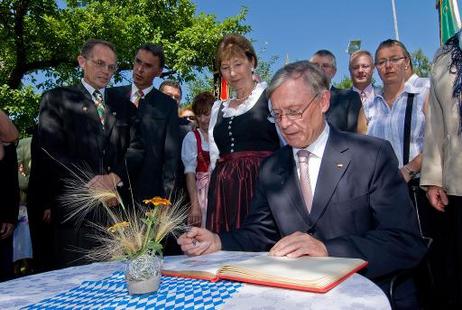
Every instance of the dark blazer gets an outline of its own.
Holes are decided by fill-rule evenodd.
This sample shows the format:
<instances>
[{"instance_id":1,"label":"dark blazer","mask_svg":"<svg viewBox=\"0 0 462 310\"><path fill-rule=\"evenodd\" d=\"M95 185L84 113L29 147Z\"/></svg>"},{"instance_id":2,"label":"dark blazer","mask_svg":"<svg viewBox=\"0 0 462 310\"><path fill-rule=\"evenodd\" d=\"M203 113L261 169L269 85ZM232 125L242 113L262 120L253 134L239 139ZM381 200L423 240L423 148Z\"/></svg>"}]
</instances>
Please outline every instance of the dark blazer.
<instances>
[{"instance_id":1,"label":"dark blazer","mask_svg":"<svg viewBox=\"0 0 462 310\"><path fill-rule=\"evenodd\" d=\"M338 89L332 86L330 90L331 94L330 105L329 109L326 114L327 121L334 127L339 130L353 132L357 132L357 123L359 111L362 106L361 100L357 92L350 89Z\"/></svg>"},{"instance_id":2,"label":"dark blazer","mask_svg":"<svg viewBox=\"0 0 462 310\"><path fill-rule=\"evenodd\" d=\"M0 161L0 195L1 199L0 208L0 223L7 223L16 224L19 210L19 195L18 172L17 156L15 143L11 143L8 145L4 146L4 157Z\"/></svg>"},{"instance_id":3,"label":"dark blazer","mask_svg":"<svg viewBox=\"0 0 462 310\"><path fill-rule=\"evenodd\" d=\"M177 166L180 154L179 133L177 105L172 98L153 88L144 98L140 100L135 122L144 147L144 152L141 154L137 149L130 147L127 152L127 162L131 181L135 198L139 200L151 198L154 196L168 196L173 191ZM108 90L109 93L126 100L130 98L131 85L113 88Z\"/></svg>"},{"instance_id":4,"label":"dark blazer","mask_svg":"<svg viewBox=\"0 0 462 310\"><path fill-rule=\"evenodd\" d=\"M81 169L95 175L113 172L122 178L126 173L124 159L129 140L130 119L130 106L114 100L106 91L105 98L106 111L104 131L99 118L92 97L81 83L76 86L55 88L43 94L41 99L38 129L32 143L32 163L29 187L29 207L35 209L36 220L41 222L41 210L51 208L56 241L55 246L58 266L66 265L84 254L74 250L64 251L73 247L88 249L93 246L85 235L88 231L87 227L75 227L76 221L63 222L68 215L68 211L59 200L64 192L65 180L71 178L75 178L63 165L77 173ZM84 219L98 222L102 219L99 215L96 219L97 211L87 215Z\"/></svg>"},{"instance_id":5,"label":"dark blazer","mask_svg":"<svg viewBox=\"0 0 462 310\"><path fill-rule=\"evenodd\" d=\"M426 248L418 233L415 211L412 207L407 188L398 170L398 163L390 144L382 140L366 136L340 132L331 127L329 136L322 160L316 187L311 214L306 211L299 184L291 146L287 146L276 152L262 163L256 189L250 212L241 230L221 235L223 249L228 250L263 251L269 250L278 240L297 231L308 232L325 244L330 256L363 258L370 263L363 274L380 284L383 278L388 284L390 276L402 269L414 267L424 255Z\"/></svg>"}]
</instances>

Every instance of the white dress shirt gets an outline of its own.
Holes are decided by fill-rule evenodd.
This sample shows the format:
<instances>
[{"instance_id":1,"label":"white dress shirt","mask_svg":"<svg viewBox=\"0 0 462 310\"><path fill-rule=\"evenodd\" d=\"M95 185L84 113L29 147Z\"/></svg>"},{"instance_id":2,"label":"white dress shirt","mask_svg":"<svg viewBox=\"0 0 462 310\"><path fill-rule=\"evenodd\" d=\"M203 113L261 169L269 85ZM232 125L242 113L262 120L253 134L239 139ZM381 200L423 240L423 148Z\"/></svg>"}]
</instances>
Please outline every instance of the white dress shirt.
<instances>
[{"instance_id":1,"label":"white dress shirt","mask_svg":"<svg viewBox=\"0 0 462 310\"><path fill-rule=\"evenodd\" d=\"M130 101L133 103L136 101L137 97L137 95L138 89L134 83L132 83L132 85L130 97ZM142 98L139 99L141 99L145 97L153 88L154 86L152 85L142 90L143 94Z\"/></svg>"}]
</instances>

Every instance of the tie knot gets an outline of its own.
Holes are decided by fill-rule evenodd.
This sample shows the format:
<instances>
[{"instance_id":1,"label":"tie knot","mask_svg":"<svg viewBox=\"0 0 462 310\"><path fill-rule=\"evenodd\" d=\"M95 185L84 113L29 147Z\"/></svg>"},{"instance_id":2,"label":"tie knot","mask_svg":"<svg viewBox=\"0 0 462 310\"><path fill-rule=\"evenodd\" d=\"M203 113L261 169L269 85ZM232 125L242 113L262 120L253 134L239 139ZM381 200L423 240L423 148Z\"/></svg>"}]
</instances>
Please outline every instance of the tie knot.
<instances>
[{"instance_id":1,"label":"tie knot","mask_svg":"<svg viewBox=\"0 0 462 310\"><path fill-rule=\"evenodd\" d=\"M145 95L144 94L142 90L138 90L137 92L137 96L140 98L141 98Z\"/></svg>"},{"instance_id":2,"label":"tie knot","mask_svg":"<svg viewBox=\"0 0 462 310\"><path fill-rule=\"evenodd\" d=\"M99 102L102 102L103 101L103 97L100 91L99 90L95 90L93 93L93 97Z\"/></svg>"},{"instance_id":3,"label":"tie knot","mask_svg":"<svg viewBox=\"0 0 462 310\"><path fill-rule=\"evenodd\" d=\"M297 153L298 159L299 157L299 162L303 163L307 163L308 161L308 157L309 159L310 152L306 150L299 150Z\"/></svg>"}]
</instances>

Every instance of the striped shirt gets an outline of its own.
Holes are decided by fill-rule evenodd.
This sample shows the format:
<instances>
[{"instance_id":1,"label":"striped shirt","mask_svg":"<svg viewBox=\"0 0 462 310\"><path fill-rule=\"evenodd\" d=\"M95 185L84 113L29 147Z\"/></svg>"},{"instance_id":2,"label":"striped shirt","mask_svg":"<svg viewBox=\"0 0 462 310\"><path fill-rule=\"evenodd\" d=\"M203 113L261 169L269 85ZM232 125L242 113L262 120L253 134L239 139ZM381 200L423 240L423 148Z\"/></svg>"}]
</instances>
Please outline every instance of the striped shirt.
<instances>
[{"instance_id":1,"label":"striped shirt","mask_svg":"<svg viewBox=\"0 0 462 310\"><path fill-rule=\"evenodd\" d=\"M425 123L424 106L425 100L428 92L421 88L416 88L411 85L405 85L401 94L399 94L391 106L388 105L383 97L383 92L377 93L372 103L367 107L370 117L367 134L387 140L390 142L399 161L399 167L403 167L403 152L404 130L405 115L408 93L415 93L412 110L409 159L410 161L422 152L423 148Z\"/></svg>"}]
</instances>

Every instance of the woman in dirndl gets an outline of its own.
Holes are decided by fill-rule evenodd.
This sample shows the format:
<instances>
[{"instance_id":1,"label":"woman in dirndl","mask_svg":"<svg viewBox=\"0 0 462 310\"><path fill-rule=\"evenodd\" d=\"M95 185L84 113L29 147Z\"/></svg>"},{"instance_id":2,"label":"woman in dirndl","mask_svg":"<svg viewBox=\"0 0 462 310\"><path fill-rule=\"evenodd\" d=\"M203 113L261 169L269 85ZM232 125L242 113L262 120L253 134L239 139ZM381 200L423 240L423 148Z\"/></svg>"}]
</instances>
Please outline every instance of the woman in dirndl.
<instances>
[{"instance_id":1,"label":"woman in dirndl","mask_svg":"<svg viewBox=\"0 0 462 310\"><path fill-rule=\"evenodd\" d=\"M186 185L191 203L190 212L188 216L188 224L194 226L205 228L205 224L207 213L207 202L208 186L210 177L209 168L210 164L208 131L211 109L215 99L214 95L208 92L203 92L194 97L192 105L192 110L194 113L197 124L197 128L192 131L188 132L183 141L181 155L183 164L185 168L184 172L186 177Z\"/></svg>"},{"instance_id":2,"label":"woman in dirndl","mask_svg":"<svg viewBox=\"0 0 462 310\"><path fill-rule=\"evenodd\" d=\"M254 191L258 172L261 161L280 147L278 135L274 124L267 119L270 113L265 90L268 85L264 82L259 82L254 73L257 63L257 59L255 51L249 40L239 34L232 34L224 37L219 44L216 57L216 65L223 79L229 84L235 95L228 100L215 102L212 109L209 130L209 146L212 172L209 188L207 218L206 227L210 230L217 233L229 231L240 227L249 211L251 201Z\"/></svg>"}]
</instances>

